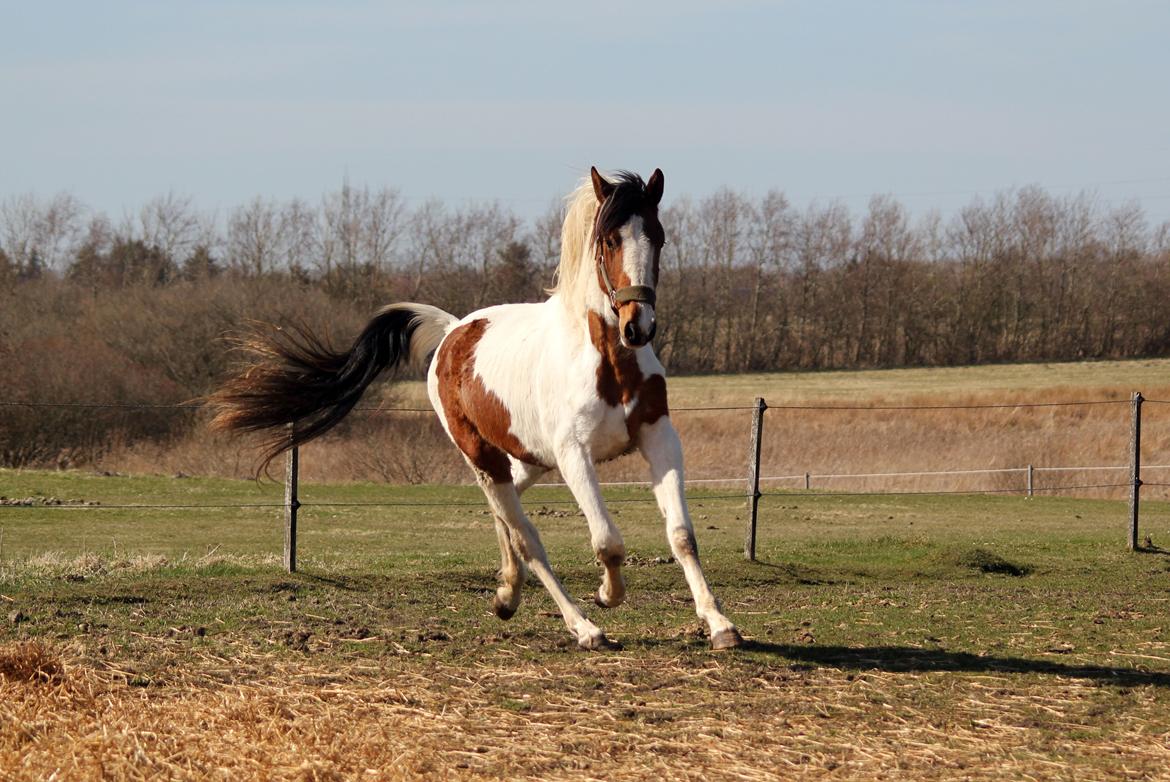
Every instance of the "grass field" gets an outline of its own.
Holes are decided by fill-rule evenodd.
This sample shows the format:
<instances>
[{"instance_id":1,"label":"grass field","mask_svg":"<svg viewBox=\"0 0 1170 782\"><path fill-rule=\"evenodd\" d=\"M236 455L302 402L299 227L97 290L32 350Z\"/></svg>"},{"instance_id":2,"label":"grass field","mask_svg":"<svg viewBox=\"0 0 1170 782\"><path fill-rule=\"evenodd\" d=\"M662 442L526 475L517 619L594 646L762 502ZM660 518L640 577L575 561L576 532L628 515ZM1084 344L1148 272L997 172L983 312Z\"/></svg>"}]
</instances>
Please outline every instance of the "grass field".
<instances>
[{"instance_id":1,"label":"grass field","mask_svg":"<svg viewBox=\"0 0 1170 782\"><path fill-rule=\"evenodd\" d=\"M110 507L167 497L176 504L279 504L280 487L239 481L0 471L0 494L100 503L106 507L0 506L0 778L353 779L357 778L664 779L1164 779L1170 754L1170 555L1170 504L1148 503L1142 521L1155 546L1135 555L1124 548L1125 506L1117 501L1066 498L771 496L762 501L758 564L742 560L743 501L694 494L691 504L707 576L750 643L736 653L710 654L647 492L635 489L607 491L630 548L628 603L606 612L589 604L588 614L624 647L616 652L585 654L570 640L545 591L531 584L517 617L503 624L490 611L497 555L492 524L473 487L393 487L355 483L305 486L301 522L301 573L281 571L278 508L141 510ZM599 579L582 520L559 489L532 489L528 504L569 592L585 600Z\"/></svg>"}]
</instances>

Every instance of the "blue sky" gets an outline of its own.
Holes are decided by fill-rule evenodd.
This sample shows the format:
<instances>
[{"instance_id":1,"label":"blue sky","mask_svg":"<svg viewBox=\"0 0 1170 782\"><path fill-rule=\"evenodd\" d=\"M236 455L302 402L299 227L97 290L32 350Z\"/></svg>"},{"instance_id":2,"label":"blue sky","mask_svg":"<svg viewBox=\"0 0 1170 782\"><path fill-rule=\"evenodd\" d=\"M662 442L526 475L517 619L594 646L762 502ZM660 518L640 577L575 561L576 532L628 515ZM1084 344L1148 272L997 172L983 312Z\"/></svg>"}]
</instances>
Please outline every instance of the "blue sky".
<instances>
[{"instance_id":1,"label":"blue sky","mask_svg":"<svg viewBox=\"0 0 1170 782\"><path fill-rule=\"evenodd\" d=\"M412 201L498 199L526 217L543 211L590 166L666 172L667 194L702 196L724 185L755 195L780 188L798 204L837 197L859 211L871 193L894 193L915 212L953 209L977 194L1036 182L1060 195L1089 187L1110 203L1136 198L1154 221L1170 218L1169 2L600 2L565 4L549 2L306 3L302 2L0 2L0 196L66 190L114 216L170 190L209 210L232 207L254 196L315 198L348 177L352 183L396 187Z\"/></svg>"}]
</instances>

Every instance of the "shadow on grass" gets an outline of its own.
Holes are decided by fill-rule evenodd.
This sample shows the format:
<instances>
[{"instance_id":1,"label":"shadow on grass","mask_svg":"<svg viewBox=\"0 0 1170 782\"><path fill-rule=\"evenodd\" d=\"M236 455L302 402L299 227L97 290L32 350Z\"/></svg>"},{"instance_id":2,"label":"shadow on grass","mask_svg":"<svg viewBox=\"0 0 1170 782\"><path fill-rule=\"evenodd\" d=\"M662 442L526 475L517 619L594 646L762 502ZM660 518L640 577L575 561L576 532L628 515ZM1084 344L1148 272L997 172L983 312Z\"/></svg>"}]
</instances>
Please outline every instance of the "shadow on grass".
<instances>
[{"instance_id":1,"label":"shadow on grass","mask_svg":"<svg viewBox=\"0 0 1170 782\"><path fill-rule=\"evenodd\" d=\"M1170 673L1144 671L1136 669L1086 665L1074 665L1050 661L1014 657L982 656L969 653L895 646L854 648L837 646L790 645L750 641L744 644L743 650L809 664L861 670L874 669L891 672L929 672L933 671L989 673L1035 673L1093 680L1115 685L1170 687Z\"/></svg>"}]
</instances>

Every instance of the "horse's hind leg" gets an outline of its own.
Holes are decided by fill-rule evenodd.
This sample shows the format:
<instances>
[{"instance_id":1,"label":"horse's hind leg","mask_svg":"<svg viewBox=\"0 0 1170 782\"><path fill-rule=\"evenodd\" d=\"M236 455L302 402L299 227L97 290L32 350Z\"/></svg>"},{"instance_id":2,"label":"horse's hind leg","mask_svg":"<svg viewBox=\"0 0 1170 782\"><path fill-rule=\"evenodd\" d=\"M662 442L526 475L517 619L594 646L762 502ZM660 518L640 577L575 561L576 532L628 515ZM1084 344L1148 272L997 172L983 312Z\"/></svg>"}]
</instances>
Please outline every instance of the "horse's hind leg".
<instances>
[{"instance_id":1,"label":"horse's hind leg","mask_svg":"<svg viewBox=\"0 0 1170 782\"><path fill-rule=\"evenodd\" d=\"M507 524L497 515L494 520L501 554L500 583L493 600L493 610L497 617L503 620L508 620L514 615L520 603L522 587L526 577L526 567L518 555L510 539L510 535Z\"/></svg>"},{"instance_id":2,"label":"horse's hind leg","mask_svg":"<svg viewBox=\"0 0 1170 782\"><path fill-rule=\"evenodd\" d=\"M547 555L538 533L522 509L517 488L512 482L500 483L485 477L480 484L494 513L506 525L510 538L529 569L537 576L559 607L566 625L581 647L587 649L598 649L608 647L609 643L602 631L585 617L553 572L548 562Z\"/></svg>"},{"instance_id":3,"label":"horse's hind leg","mask_svg":"<svg viewBox=\"0 0 1170 782\"><path fill-rule=\"evenodd\" d=\"M518 608L521 598L521 591L527 575L527 569L514 544L507 523L497 514L495 524L501 555L500 584L493 601L493 611L502 620L510 619ZM515 460L511 460L513 481L518 493L522 493L547 471L545 468L531 465Z\"/></svg>"}]
</instances>

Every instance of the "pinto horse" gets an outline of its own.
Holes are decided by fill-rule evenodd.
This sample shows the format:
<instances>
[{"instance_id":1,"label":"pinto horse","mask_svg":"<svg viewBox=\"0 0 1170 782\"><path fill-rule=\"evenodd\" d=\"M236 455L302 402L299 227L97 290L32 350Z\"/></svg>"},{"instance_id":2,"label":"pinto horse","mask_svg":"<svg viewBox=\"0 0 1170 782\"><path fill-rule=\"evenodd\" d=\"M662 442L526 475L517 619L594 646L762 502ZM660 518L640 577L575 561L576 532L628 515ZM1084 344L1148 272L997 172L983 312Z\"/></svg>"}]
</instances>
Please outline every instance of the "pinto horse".
<instances>
[{"instance_id":1,"label":"pinto horse","mask_svg":"<svg viewBox=\"0 0 1170 782\"><path fill-rule=\"evenodd\" d=\"M637 448L646 460L672 552L684 571L699 617L707 623L712 649L728 649L743 643L739 632L723 613L704 576L684 493L682 444L669 417L664 369L652 349L660 252L666 238L657 213L665 181L659 169L646 181L626 171L607 179L593 167L589 178L569 197L555 287L545 302L491 306L460 319L428 304L400 303L386 306L373 317L347 352L334 352L306 330L282 331L246 343L257 361L211 396L218 410L212 426L222 430L269 432L266 464L284 450L322 434L351 411L367 386L384 370L408 363L427 370L427 394L447 433L472 468L494 515L502 562L493 609L502 620L516 612L527 570L532 570L557 603L569 632L585 650L612 646L601 630L585 616L551 569L541 538L520 504L521 494L548 470L557 467L588 522L593 550L605 570L594 602L603 607L618 606L625 597L623 539L605 506L594 465Z\"/></svg>"}]
</instances>

